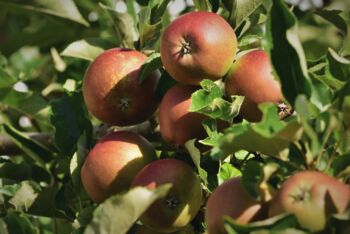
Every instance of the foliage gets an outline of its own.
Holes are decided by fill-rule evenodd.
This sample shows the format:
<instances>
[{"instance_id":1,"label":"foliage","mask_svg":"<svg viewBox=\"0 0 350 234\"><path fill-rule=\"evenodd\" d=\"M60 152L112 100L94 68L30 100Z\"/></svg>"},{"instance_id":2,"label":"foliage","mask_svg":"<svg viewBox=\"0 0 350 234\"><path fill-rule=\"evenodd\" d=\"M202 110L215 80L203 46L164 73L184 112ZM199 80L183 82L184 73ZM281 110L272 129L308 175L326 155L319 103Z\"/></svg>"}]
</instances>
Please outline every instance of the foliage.
<instances>
[{"instance_id":1,"label":"foliage","mask_svg":"<svg viewBox=\"0 0 350 234\"><path fill-rule=\"evenodd\" d=\"M286 103L295 111L285 119L279 118L277 107L271 103L258 106L264 114L260 122L252 123L239 119L238 114L244 97L238 96L226 97L220 82L202 81L200 89L192 95L191 111L201 113L208 117L202 123L208 136L197 143L194 138L179 150L166 145L157 131L155 119L148 120L151 130L144 131L144 124L131 127L152 141L160 157L177 157L193 164L202 181L203 188L208 194L224 181L241 175L247 192L257 200L267 200L286 178L296 171L308 169L322 171L350 184L350 14L348 1L333 0L329 5L314 9L303 10L297 6L287 5L283 0L194 0L192 4L186 3L181 12L172 13L168 6L180 2L165 0L100 0L67 0L61 1L45 0L17 1L0 0L0 209L0 233L111 233L115 230L132 233L135 222L142 213L155 199L166 195L167 187L151 191L141 188L135 188L124 194L118 194L97 206L87 196L80 182L80 169L87 153L97 139L114 127L103 124L89 114L82 98L82 80L88 64L106 49L117 47L134 48L147 54L149 58L142 68L139 81L143 82L149 72L160 69L162 76L157 88L157 94L159 98L175 83L162 67L159 51L159 40L162 31L174 17L191 11L202 10L215 12L223 16L235 30L238 38L239 52L262 47L269 53L276 77L281 84ZM286 215L247 225L240 225L229 219L225 219L225 226L228 233L297 233L309 233L299 226L294 216ZM348 217L332 217L332 224L337 233L346 233ZM198 216L192 223L197 233L204 231L203 217ZM5 148L9 142L21 150L12 153L11 148ZM219 132L219 121L227 122L228 127ZM126 8L122 13L116 6L122 4ZM197 148L198 144L206 145L204 151Z\"/></svg>"}]
</instances>

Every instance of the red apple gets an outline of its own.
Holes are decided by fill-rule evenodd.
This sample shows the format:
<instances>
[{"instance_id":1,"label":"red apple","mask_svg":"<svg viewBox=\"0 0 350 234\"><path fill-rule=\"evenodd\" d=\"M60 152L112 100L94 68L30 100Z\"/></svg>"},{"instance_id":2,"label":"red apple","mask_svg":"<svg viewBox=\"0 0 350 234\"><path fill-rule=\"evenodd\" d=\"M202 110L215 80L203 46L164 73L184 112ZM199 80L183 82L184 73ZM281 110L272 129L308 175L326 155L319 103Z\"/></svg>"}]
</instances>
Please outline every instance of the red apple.
<instances>
[{"instance_id":1,"label":"red apple","mask_svg":"<svg viewBox=\"0 0 350 234\"><path fill-rule=\"evenodd\" d=\"M140 219L143 224L154 231L169 233L177 231L188 225L198 212L202 203L202 196L201 183L199 178L192 168L186 163L182 161L174 159L161 159L153 162L144 167L136 176L132 183L132 187L138 186L142 186L153 189L161 185L171 183L172 187L166 197L158 200L150 206Z\"/></svg>"},{"instance_id":2,"label":"red apple","mask_svg":"<svg viewBox=\"0 0 350 234\"><path fill-rule=\"evenodd\" d=\"M235 220L238 223L242 224L246 224L253 221L261 220L267 217L267 212L264 206L253 199L245 190L243 186L240 178L233 178L227 181L226 181L214 190L207 202L205 216L205 221L207 225L208 234L223 234L227 233L224 227L224 216L228 216Z\"/></svg>"},{"instance_id":3,"label":"red apple","mask_svg":"<svg viewBox=\"0 0 350 234\"><path fill-rule=\"evenodd\" d=\"M140 72L140 68L144 63L147 57L139 51L128 49L115 48L106 51L96 58L87 69L83 82L83 90L84 100L90 112L96 117L105 123L122 126L137 124L147 120L155 111L159 103L156 98L155 91L160 76L159 72L153 72L140 84L138 78Z\"/></svg>"},{"instance_id":4,"label":"red apple","mask_svg":"<svg viewBox=\"0 0 350 234\"><path fill-rule=\"evenodd\" d=\"M255 122L261 120L262 114L258 108L258 104L268 102L276 103L282 100L282 95L280 85L274 78L272 72L272 66L269 57L266 52L260 49L256 49L248 52L238 58L236 62L232 66L225 79L225 90L227 95L243 95L246 99L243 104L240 112L241 116L249 121Z\"/></svg>"},{"instance_id":5,"label":"red apple","mask_svg":"<svg viewBox=\"0 0 350 234\"><path fill-rule=\"evenodd\" d=\"M190 86L179 84L177 84L170 89L169 89L163 98L159 107L159 112L158 112L160 131L163 139L170 143L174 145L183 145L189 140L193 138L201 138L205 137L205 131L201 123L206 117L200 113L188 112L191 104L191 94L199 88L195 86Z\"/></svg>"},{"instance_id":6,"label":"red apple","mask_svg":"<svg viewBox=\"0 0 350 234\"><path fill-rule=\"evenodd\" d=\"M192 85L198 85L203 78L217 80L221 78L226 74L234 60L237 47L237 40L233 29L222 17L217 14L208 12L191 12L180 16L176 19L167 27L162 35L160 49L162 62L165 68L174 79L182 83Z\"/></svg>"},{"instance_id":7,"label":"red apple","mask_svg":"<svg viewBox=\"0 0 350 234\"><path fill-rule=\"evenodd\" d=\"M132 181L136 174L148 163L157 158L150 143L144 138L136 133L123 131L117 131L109 134L103 137L93 148L89 153L81 169L81 179L85 189L91 199L98 203L103 201L110 196L116 193L120 192L129 188Z\"/></svg>"},{"instance_id":8,"label":"red apple","mask_svg":"<svg viewBox=\"0 0 350 234\"><path fill-rule=\"evenodd\" d=\"M321 231L326 227L327 219L330 214L340 213L344 213L349 206L350 202L350 188L336 179L323 173L315 171L303 171L296 173L286 180L272 201L269 210L269 216L274 216L283 213L291 213L295 215L301 226L313 232Z\"/></svg>"}]
</instances>

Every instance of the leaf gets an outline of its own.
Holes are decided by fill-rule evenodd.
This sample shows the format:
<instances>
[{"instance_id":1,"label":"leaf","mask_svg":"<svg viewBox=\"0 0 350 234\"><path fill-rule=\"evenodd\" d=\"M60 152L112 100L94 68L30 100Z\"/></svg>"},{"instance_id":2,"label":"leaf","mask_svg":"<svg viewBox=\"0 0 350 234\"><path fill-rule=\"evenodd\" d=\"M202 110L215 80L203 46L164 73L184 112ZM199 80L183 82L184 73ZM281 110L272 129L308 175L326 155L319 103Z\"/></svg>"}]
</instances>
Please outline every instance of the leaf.
<instances>
[{"instance_id":1,"label":"leaf","mask_svg":"<svg viewBox=\"0 0 350 234\"><path fill-rule=\"evenodd\" d=\"M153 53L152 55L148 57L148 58L145 62L141 67L140 69L139 82L142 83L147 77L149 75L162 67L162 63L160 55L160 53Z\"/></svg>"},{"instance_id":2,"label":"leaf","mask_svg":"<svg viewBox=\"0 0 350 234\"><path fill-rule=\"evenodd\" d=\"M311 96L311 91L308 74L307 73L307 66L304 53L300 42L298 38L298 32L297 19L289 10L286 4L281 0L273 0L273 5L270 12L267 23L266 36L267 42L266 49L270 52L272 63L280 79L283 93L288 102L293 106L298 95L303 93L308 98Z\"/></svg>"},{"instance_id":3,"label":"leaf","mask_svg":"<svg viewBox=\"0 0 350 234\"><path fill-rule=\"evenodd\" d=\"M210 6L210 2L209 4L208 0L193 0L193 2L195 6L195 8L199 11L209 11L211 7Z\"/></svg>"},{"instance_id":4,"label":"leaf","mask_svg":"<svg viewBox=\"0 0 350 234\"><path fill-rule=\"evenodd\" d=\"M220 168L220 171L218 176L220 180L219 182L220 184L227 180L232 179L230 178L238 177L242 176L242 175L241 171L232 165L233 164L227 163L223 163Z\"/></svg>"},{"instance_id":5,"label":"leaf","mask_svg":"<svg viewBox=\"0 0 350 234\"><path fill-rule=\"evenodd\" d=\"M20 188L17 190L15 194L9 201L10 204L14 205L16 210L24 212L28 211L28 210L31 206L38 195L38 186L34 186L34 184L29 181L23 181L21 184Z\"/></svg>"},{"instance_id":6,"label":"leaf","mask_svg":"<svg viewBox=\"0 0 350 234\"><path fill-rule=\"evenodd\" d=\"M201 154L199 150L195 145L196 140L195 139L191 139L193 140L190 140L185 143L185 147L190 155L195 166L196 166L197 170L199 173L200 179L205 183L203 184L207 185L207 179L208 175L206 171L203 169L202 169L200 164L201 160Z\"/></svg>"},{"instance_id":7,"label":"leaf","mask_svg":"<svg viewBox=\"0 0 350 234\"><path fill-rule=\"evenodd\" d=\"M12 76L6 71L0 67L0 90L4 88L8 88L13 86L17 81L17 79Z\"/></svg>"},{"instance_id":8,"label":"leaf","mask_svg":"<svg viewBox=\"0 0 350 234\"><path fill-rule=\"evenodd\" d=\"M242 234L259 233L254 231L259 231L267 230L269 234L276 233L284 233L276 231L291 230L296 230L289 232L295 234L308 234L310 233L299 230L291 229L289 228L299 228L298 222L295 216L291 214L284 214L286 215L281 215L270 218L263 221L254 222L249 224L240 224L236 222L229 217L224 217L224 225L229 234L231 233Z\"/></svg>"},{"instance_id":9,"label":"leaf","mask_svg":"<svg viewBox=\"0 0 350 234\"><path fill-rule=\"evenodd\" d=\"M277 112L277 108L272 104L261 104L261 108L264 114L261 122L254 124L245 123L238 125L234 125L226 129L223 136L222 136L218 145L214 146L211 152L211 156L216 159L224 159L229 155L241 150L246 150L250 152L257 151L267 155L285 158L286 151L290 143L299 139L300 139L302 133L302 129L299 123L294 119L292 119L288 122L281 121L278 117Z\"/></svg>"},{"instance_id":10,"label":"leaf","mask_svg":"<svg viewBox=\"0 0 350 234\"><path fill-rule=\"evenodd\" d=\"M134 18L133 20L132 16L127 13L120 13L118 12L114 9L108 6L101 3L99 3L100 8L101 7L105 10L112 16L119 41L122 47L127 48L134 48L134 38L136 37L137 33L135 27Z\"/></svg>"},{"instance_id":11,"label":"leaf","mask_svg":"<svg viewBox=\"0 0 350 234\"><path fill-rule=\"evenodd\" d=\"M263 164L253 160L250 160L243 166L242 171L242 183L246 191L251 197L256 198L258 199L256 200L261 200L260 195L259 184L262 180L263 174Z\"/></svg>"},{"instance_id":12,"label":"leaf","mask_svg":"<svg viewBox=\"0 0 350 234\"><path fill-rule=\"evenodd\" d=\"M127 193L123 194L116 195L108 199L104 202L96 209L94 213L92 222L88 225L84 233L87 234L94 234L125 233L130 229L133 224L147 209L153 202L160 198L165 197L169 190L171 186L167 185L164 185L152 191L141 187L137 187L130 189Z\"/></svg>"},{"instance_id":13,"label":"leaf","mask_svg":"<svg viewBox=\"0 0 350 234\"><path fill-rule=\"evenodd\" d=\"M16 234L37 234L37 231L33 225L33 224L27 215L13 211L9 211L5 217L4 216L3 220L6 224L6 228L9 234L15 233ZM1 226L0 229L1 231Z\"/></svg>"},{"instance_id":14,"label":"leaf","mask_svg":"<svg viewBox=\"0 0 350 234\"><path fill-rule=\"evenodd\" d=\"M140 46L140 50L153 49L155 43L159 40L161 33L162 26L162 22L161 20L157 22L151 23L151 8L149 7L142 7L139 13L139 22L138 26L139 34Z\"/></svg>"},{"instance_id":15,"label":"leaf","mask_svg":"<svg viewBox=\"0 0 350 234\"><path fill-rule=\"evenodd\" d=\"M62 0L58 1L52 0L20 0L9 2L5 0L0 0L0 6L7 8L14 8L27 10L34 11L47 14L52 15L70 20L81 24L85 26L89 26L89 23L83 18L73 0Z\"/></svg>"},{"instance_id":16,"label":"leaf","mask_svg":"<svg viewBox=\"0 0 350 234\"><path fill-rule=\"evenodd\" d=\"M156 0L154 1L150 1L149 4L150 8L151 6L151 11L150 22L151 24L155 24L162 21L162 18L167 9L168 3L169 5L170 0Z\"/></svg>"},{"instance_id":17,"label":"leaf","mask_svg":"<svg viewBox=\"0 0 350 234\"><path fill-rule=\"evenodd\" d=\"M223 134L224 133L218 132L217 121L213 119L207 118L209 119L204 119L202 122L202 124L208 136L208 137L204 139L199 141L201 144L210 146L214 146L218 144Z\"/></svg>"},{"instance_id":18,"label":"leaf","mask_svg":"<svg viewBox=\"0 0 350 234\"><path fill-rule=\"evenodd\" d=\"M339 10L331 10L323 9L315 12L316 15L318 15L326 20L330 22L334 25L344 33L346 34L348 33L347 29L348 30L346 22L340 15L343 12Z\"/></svg>"},{"instance_id":19,"label":"leaf","mask_svg":"<svg viewBox=\"0 0 350 234\"><path fill-rule=\"evenodd\" d=\"M87 110L84 104L82 92L66 92L64 96L60 99L51 102L50 104L52 113L50 118L52 124L55 128L55 143L58 147L62 154L67 155L72 155L76 149L78 140L84 133L87 134L88 139L92 139L92 125L89 119Z\"/></svg>"},{"instance_id":20,"label":"leaf","mask_svg":"<svg viewBox=\"0 0 350 234\"><path fill-rule=\"evenodd\" d=\"M7 124L3 124L2 127L3 131L5 131L11 138L15 144L37 163L41 166L44 167L45 162L49 162L50 161L54 158L54 154L49 150L45 147L22 133L11 126Z\"/></svg>"},{"instance_id":21,"label":"leaf","mask_svg":"<svg viewBox=\"0 0 350 234\"><path fill-rule=\"evenodd\" d=\"M60 55L65 56L83 59L90 61L93 61L96 57L102 53L107 49L112 47L109 43L101 39L97 38L89 38L77 41L76 41L72 43L66 48L64 50Z\"/></svg>"},{"instance_id":22,"label":"leaf","mask_svg":"<svg viewBox=\"0 0 350 234\"><path fill-rule=\"evenodd\" d=\"M236 1L236 6L234 16L235 14L235 24L234 28L237 29L245 19L249 17L258 7L262 4L263 0L233 0Z\"/></svg>"},{"instance_id":23,"label":"leaf","mask_svg":"<svg viewBox=\"0 0 350 234\"><path fill-rule=\"evenodd\" d=\"M231 122L234 117L238 115L240 107L244 99L243 97L239 96L232 96L233 102L231 103L223 99L222 97L224 94L220 87L216 85L213 81L205 79L201 83L202 89L196 91L192 94L191 98L191 102L190 111L192 112L196 112L204 114L210 117L215 119L219 119Z\"/></svg>"},{"instance_id":24,"label":"leaf","mask_svg":"<svg viewBox=\"0 0 350 234\"><path fill-rule=\"evenodd\" d=\"M327 59L326 72L327 79L333 79L331 80L342 81L337 83L338 84L335 88L338 90L343 86L344 82L349 80L350 78L350 61L338 55L334 50L330 48L328 51L327 55Z\"/></svg>"},{"instance_id":25,"label":"leaf","mask_svg":"<svg viewBox=\"0 0 350 234\"><path fill-rule=\"evenodd\" d=\"M169 89L177 83L164 69L163 71L160 78L155 92L158 100L160 101Z\"/></svg>"},{"instance_id":26,"label":"leaf","mask_svg":"<svg viewBox=\"0 0 350 234\"><path fill-rule=\"evenodd\" d=\"M346 154L348 155L341 155L335 158L332 163L331 168L331 173L335 176L337 176L346 169L349 168L350 170L350 154Z\"/></svg>"}]
</instances>

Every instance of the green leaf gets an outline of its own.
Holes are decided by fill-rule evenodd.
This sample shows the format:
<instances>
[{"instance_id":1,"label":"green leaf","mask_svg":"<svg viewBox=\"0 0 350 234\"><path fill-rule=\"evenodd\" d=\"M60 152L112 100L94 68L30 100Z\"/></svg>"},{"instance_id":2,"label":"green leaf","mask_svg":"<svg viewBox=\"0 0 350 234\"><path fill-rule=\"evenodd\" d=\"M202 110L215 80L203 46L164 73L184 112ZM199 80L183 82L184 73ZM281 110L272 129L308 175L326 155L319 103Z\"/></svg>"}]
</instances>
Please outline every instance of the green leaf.
<instances>
[{"instance_id":1,"label":"green leaf","mask_svg":"<svg viewBox=\"0 0 350 234\"><path fill-rule=\"evenodd\" d=\"M5 0L0 0L0 6L7 8L21 9L39 12L67 19L81 24L85 26L89 26L89 23L83 18L73 0L62 0L58 1L52 0L18 0L9 2Z\"/></svg>"},{"instance_id":2,"label":"green leaf","mask_svg":"<svg viewBox=\"0 0 350 234\"><path fill-rule=\"evenodd\" d=\"M250 196L254 198L260 198L259 184L262 180L263 174L263 164L253 160L249 160L244 166L242 169L242 182L245 189Z\"/></svg>"},{"instance_id":3,"label":"green leaf","mask_svg":"<svg viewBox=\"0 0 350 234\"><path fill-rule=\"evenodd\" d=\"M160 78L155 92L158 100L160 101L169 89L177 83L164 69L163 71Z\"/></svg>"},{"instance_id":4,"label":"green leaf","mask_svg":"<svg viewBox=\"0 0 350 234\"><path fill-rule=\"evenodd\" d=\"M219 182L220 184L227 180L232 179L230 178L238 177L242 176L242 175L241 171L232 165L233 164L227 163L223 163L220 168L220 172L219 172L218 176L220 180Z\"/></svg>"},{"instance_id":5,"label":"green leaf","mask_svg":"<svg viewBox=\"0 0 350 234\"><path fill-rule=\"evenodd\" d=\"M162 67L162 63L160 55L160 53L153 53L152 55L148 57L148 58L145 62L141 67L140 69L139 82L142 83L147 77L149 75Z\"/></svg>"},{"instance_id":6,"label":"green leaf","mask_svg":"<svg viewBox=\"0 0 350 234\"><path fill-rule=\"evenodd\" d=\"M196 140L195 139L191 139L193 140L190 140L185 143L185 147L190 155L194 164L196 167L199 174L201 180L207 185L207 179L208 175L206 171L203 169L202 169L200 164L201 160L201 154L199 150L195 145Z\"/></svg>"},{"instance_id":7,"label":"green leaf","mask_svg":"<svg viewBox=\"0 0 350 234\"><path fill-rule=\"evenodd\" d=\"M219 142L223 133L219 132L218 131L217 121L213 119L207 118L209 119L204 119L202 122L202 124L208 136L208 137L204 139L199 141L201 144L210 146L214 146L218 144L219 144Z\"/></svg>"},{"instance_id":8,"label":"green leaf","mask_svg":"<svg viewBox=\"0 0 350 234\"><path fill-rule=\"evenodd\" d=\"M240 106L245 98L238 96L232 96L233 102L231 103L223 99L222 97L224 94L220 87L210 80L205 79L201 83L202 89L196 91L192 94L191 98L191 102L190 111L192 112L196 112L204 114L210 117L215 119L219 119L231 122L234 117L238 115Z\"/></svg>"},{"instance_id":9,"label":"green leaf","mask_svg":"<svg viewBox=\"0 0 350 234\"><path fill-rule=\"evenodd\" d=\"M348 175L350 172L350 154L346 154L348 155L341 155L335 158L332 163L331 168L331 173L335 176L339 176L339 174L343 172L343 171L347 169L348 171Z\"/></svg>"},{"instance_id":10,"label":"green leaf","mask_svg":"<svg viewBox=\"0 0 350 234\"><path fill-rule=\"evenodd\" d=\"M255 222L248 224L239 224L229 217L224 217L225 228L229 234L233 233L236 234L240 234L261 233L257 231L260 231L265 234L282 233L289 233L283 231L287 230L294 234L310 234L310 233L299 230L293 228L299 228L298 222L295 216L290 214L285 215L281 215L270 218L263 221Z\"/></svg>"},{"instance_id":11,"label":"green leaf","mask_svg":"<svg viewBox=\"0 0 350 234\"><path fill-rule=\"evenodd\" d=\"M0 90L5 88L12 87L17 81L17 79L12 76L6 71L0 67Z\"/></svg>"},{"instance_id":12,"label":"green leaf","mask_svg":"<svg viewBox=\"0 0 350 234\"><path fill-rule=\"evenodd\" d=\"M152 0L149 3L150 8L151 6L151 11L150 22L151 24L155 24L161 21L164 14L167 9L167 5L169 4L170 0L156 0L152 1Z\"/></svg>"},{"instance_id":13,"label":"green leaf","mask_svg":"<svg viewBox=\"0 0 350 234\"><path fill-rule=\"evenodd\" d=\"M208 0L193 0L195 7L198 11L210 11L210 4Z\"/></svg>"},{"instance_id":14,"label":"green leaf","mask_svg":"<svg viewBox=\"0 0 350 234\"><path fill-rule=\"evenodd\" d=\"M281 121L278 116L276 106L271 104L261 104L261 108L264 114L261 122L254 124L245 123L238 125L234 125L228 128L224 131L224 135L220 138L220 143L212 148L211 156L216 159L222 159L240 150L246 150L250 152L258 151L264 154L279 157L284 159L290 143L300 139L302 132L300 124L294 119L292 119L288 122Z\"/></svg>"},{"instance_id":15,"label":"green leaf","mask_svg":"<svg viewBox=\"0 0 350 234\"><path fill-rule=\"evenodd\" d=\"M92 139L92 125L89 119L87 110L84 104L82 92L66 92L64 96L60 99L51 102L51 108L52 112L51 117L51 122L55 129L55 143L58 147L62 154L67 155L71 155L75 152L77 143L79 138L85 133L88 137L88 139Z\"/></svg>"},{"instance_id":16,"label":"green leaf","mask_svg":"<svg viewBox=\"0 0 350 234\"><path fill-rule=\"evenodd\" d=\"M320 16L326 20L330 22L334 25L344 33L347 34L348 32L347 24L345 20L341 16L342 11L338 10L331 10L323 9L315 12L315 14L319 15Z\"/></svg>"},{"instance_id":17,"label":"green leaf","mask_svg":"<svg viewBox=\"0 0 350 234\"><path fill-rule=\"evenodd\" d=\"M140 50L153 49L155 48L153 48L155 44L159 39L161 34L162 25L162 21L161 20L157 22L151 23L151 8L149 7L142 7L139 13L139 22L138 26L139 34L140 46Z\"/></svg>"},{"instance_id":18,"label":"green leaf","mask_svg":"<svg viewBox=\"0 0 350 234\"><path fill-rule=\"evenodd\" d=\"M238 44L238 48L241 50L249 50L255 48L259 48L261 45L262 41L262 37L254 34L255 35L249 35L245 36L239 40Z\"/></svg>"},{"instance_id":19,"label":"green leaf","mask_svg":"<svg viewBox=\"0 0 350 234\"><path fill-rule=\"evenodd\" d=\"M64 50L61 54L63 56L73 57L90 61L93 61L95 58L106 50L112 47L112 45L105 41L101 39L97 38L89 38L87 39L80 40L72 43L66 48Z\"/></svg>"},{"instance_id":20,"label":"green leaf","mask_svg":"<svg viewBox=\"0 0 350 234\"><path fill-rule=\"evenodd\" d=\"M328 51L327 56L326 75L328 80L333 80L334 82L338 81L338 82L336 87L333 88L339 89L343 86L344 82L349 80L350 78L350 61L344 58L339 56L334 50L330 48Z\"/></svg>"},{"instance_id":21,"label":"green leaf","mask_svg":"<svg viewBox=\"0 0 350 234\"><path fill-rule=\"evenodd\" d=\"M9 211L5 217L4 216L3 220L6 224L6 228L9 234L37 234L37 231L32 222L28 217L28 216L22 213L15 212L13 211ZM1 231L1 226L0 229Z\"/></svg>"},{"instance_id":22,"label":"green leaf","mask_svg":"<svg viewBox=\"0 0 350 234\"><path fill-rule=\"evenodd\" d=\"M139 187L134 188L123 194L116 195L108 199L97 208L94 213L92 222L88 225L84 233L87 234L94 234L125 233L130 229L133 224L147 209L156 200L166 196L171 186L167 185L164 185L152 191L145 188Z\"/></svg>"},{"instance_id":23,"label":"green leaf","mask_svg":"<svg viewBox=\"0 0 350 234\"><path fill-rule=\"evenodd\" d=\"M41 166L44 167L45 162L49 162L50 161L54 158L54 154L44 146L25 135L11 126L7 124L3 124L2 127L3 131L8 134L16 145L22 150L37 163Z\"/></svg>"},{"instance_id":24,"label":"green leaf","mask_svg":"<svg viewBox=\"0 0 350 234\"><path fill-rule=\"evenodd\" d=\"M298 94L303 94L309 98L311 94L311 90L307 70L307 66L304 52L298 37L298 32L297 19L288 8L284 1L280 0L273 0L273 5L270 12L267 23L266 36L267 42L266 46L268 51L270 52L272 63L280 79L284 96L293 107Z\"/></svg>"},{"instance_id":25,"label":"green leaf","mask_svg":"<svg viewBox=\"0 0 350 234\"><path fill-rule=\"evenodd\" d=\"M29 181L23 181L20 187L16 192L15 194L9 201L9 203L16 207L14 208L19 211L26 212L31 206L38 195L38 186Z\"/></svg>"},{"instance_id":26,"label":"green leaf","mask_svg":"<svg viewBox=\"0 0 350 234\"><path fill-rule=\"evenodd\" d=\"M136 37L137 33L135 27L134 18L133 20L132 16L127 13L120 13L118 12L114 9L108 6L101 3L99 3L99 6L106 10L112 17L115 25L115 29L117 34L117 36L122 47L127 48L134 48L134 38Z\"/></svg>"},{"instance_id":27,"label":"green leaf","mask_svg":"<svg viewBox=\"0 0 350 234\"><path fill-rule=\"evenodd\" d=\"M236 1L236 6L234 16L235 14L235 28L237 29L243 22L246 19L262 4L263 0L233 0Z\"/></svg>"}]
</instances>

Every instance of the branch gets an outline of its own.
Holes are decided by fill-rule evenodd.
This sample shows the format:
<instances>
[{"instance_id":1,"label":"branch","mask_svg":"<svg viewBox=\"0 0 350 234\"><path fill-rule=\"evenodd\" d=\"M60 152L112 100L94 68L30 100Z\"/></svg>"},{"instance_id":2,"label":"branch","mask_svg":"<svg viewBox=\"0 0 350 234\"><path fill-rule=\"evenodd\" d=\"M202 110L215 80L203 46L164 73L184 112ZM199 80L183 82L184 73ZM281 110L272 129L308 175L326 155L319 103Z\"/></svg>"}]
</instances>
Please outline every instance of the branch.
<instances>
[{"instance_id":1,"label":"branch","mask_svg":"<svg viewBox=\"0 0 350 234\"><path fill-rule=\"evenodd\" d=\"M15 155L19 154L23 152L13 141L10 137L4 134L0 134L0 155ZM51 133L39 132L41 133L36 132L32 132L30 133L23 133L27 136L50 149L54 147L53 140L53 134Z\"/></svg>"}]
</instances>

